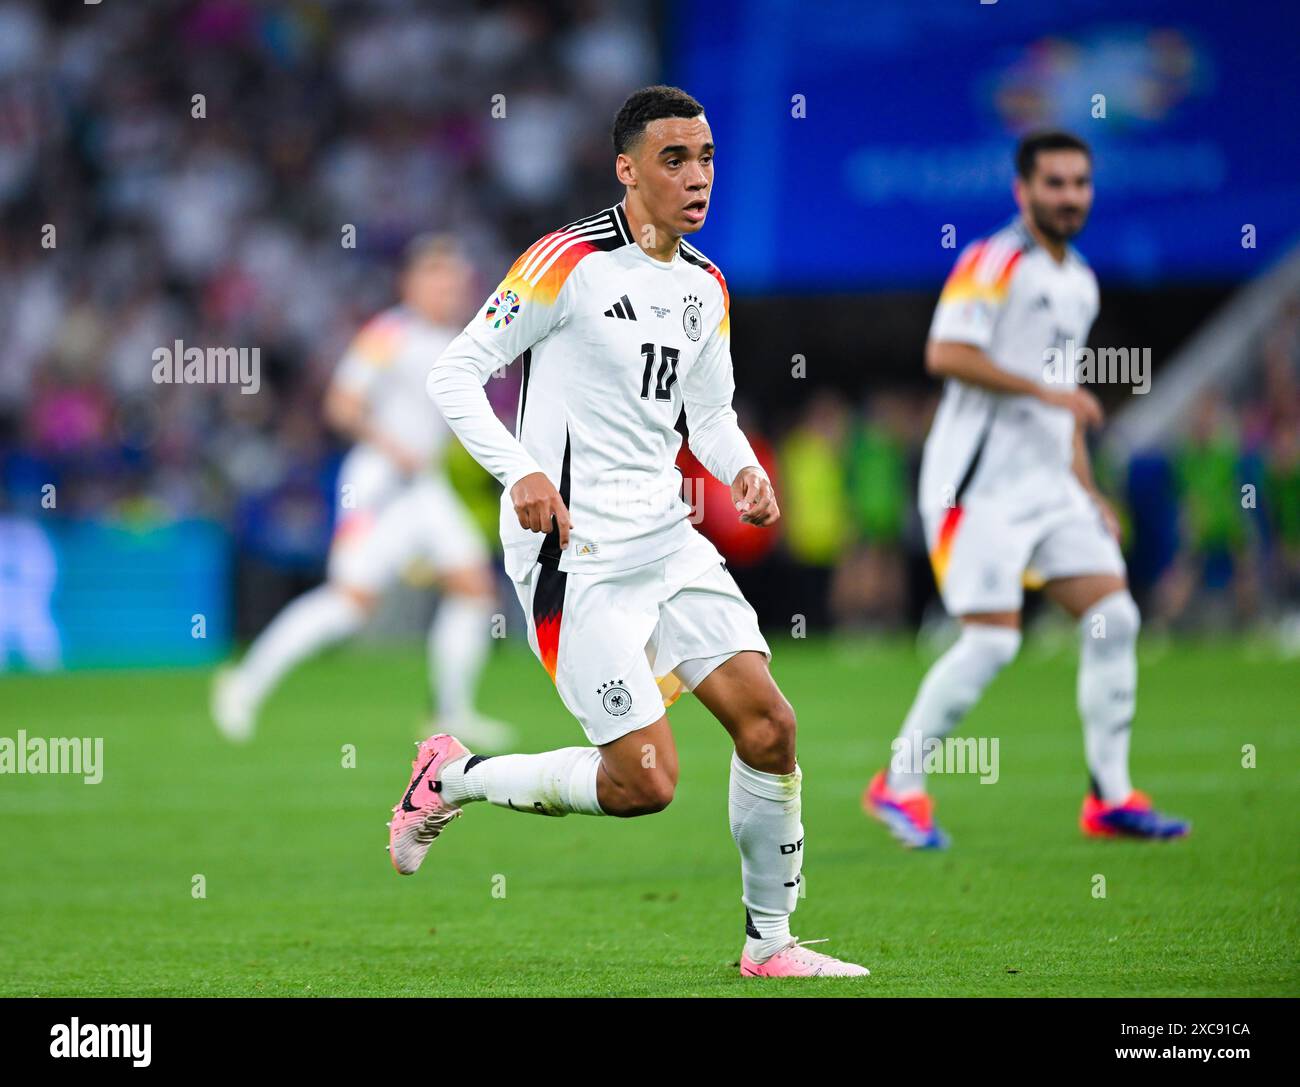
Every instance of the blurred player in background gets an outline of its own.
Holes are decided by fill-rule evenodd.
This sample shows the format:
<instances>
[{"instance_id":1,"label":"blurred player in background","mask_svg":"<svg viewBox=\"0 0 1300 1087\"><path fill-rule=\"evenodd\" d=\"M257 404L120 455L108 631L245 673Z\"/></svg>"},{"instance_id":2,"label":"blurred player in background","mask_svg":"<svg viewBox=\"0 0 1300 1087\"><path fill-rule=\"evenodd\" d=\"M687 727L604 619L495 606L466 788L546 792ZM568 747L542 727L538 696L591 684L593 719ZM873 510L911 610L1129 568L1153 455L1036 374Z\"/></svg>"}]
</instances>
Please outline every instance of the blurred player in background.
<instances>
[{"instance_id":1,"label":"blurred player in background","mask_svg":"<svg viewBox=\"0 0 1300 1087\"><path fill-rule=\"evenodd\" d=\"M612 138L625 201L540 239L517 260L493 296L436 363L428 389L469 452L503 484L501 528L507 567L529 622L529 641L593 746L484 758L447 734L424 742L389 828L392 863L403 875L417 871L435 837L473 801L541 815L638 816L659 812L673 799L678 762L661 683L672 675L717 717L734 739L729 796L730 827L740 853L746 940L739 967L743 976L863 976L867 970L812 950L790 936L804 847L794 714L768 671L769 649L750 607L712 544L692 527L674 461L681 439L674 425L685 411L691 450L729 492L736 514L754 525L773 525L780 515L770 481L737 423L729 339L729 297L721 273L681 236L700 230L707 214L713 177L713 140L700 103L676 88L650 87L632 94L617 115ZM492 372L520 358L523 386L515 435L494 416L482 387Z\"/></svg>"},{"instance_id":2,"label":"blurred player in background","mask_svg":"<svg viewBox=\"0 0 1300 1087\"><path fill-rule=\"evenodd\" d=\"M239 665L218 674L213 687L212 712L221 733L235 741L251 738L260 706L288 672L308 657L358 631L373 613L383 593L414 567L424 566L435 575L442 595L428 637L430 677L438 727L454 728L484 748L496 749L513 741L511 727L476 714L472 698L489 648L495 592L483 537L439 469L439 458L451 434L424 389L429 367L458 333L473 276L454 239L430 234L414 239L407 248L401 274L401 303L375 316L358 334L340 364L326 397L325 414L332 427L355 443L343 462L338 481L337 518L326 583L290 603L255 641Z\"/></svg>"},{"instance_id":3,"label":"blurred player in background","mask_svg":"<svg viewBox=\"0 0 1300 1087\"><path fill-rule=\"evenodd\" d=\"M1077 691L1091 785L1079 820L1086 835L1168 839L1188 834L1188 824L1155 811L1146 795L1133 789L1129 775L1130 724L1135 710L1139 611L1128 589L1115 516L1093 483L1085 431L1103 421L1099 401L1075 384L1073 351L1085 347L1099 305L1096 278L1070 241L1084 226L1093 200L1091 154L1085 142L1065 132L1028 136L1017 149L1015 195L1021 214L1002 230L965 248L943 290L927 342L926 369L947 383L923 453L919 502L934 574L946 608L962 622L959 640L929 669L895 743L895 758L869 783L863 805L909 848L945 848L948 838L935 822L922 768L927 748L953 730L1019 648L1023 584L1041 585L1046 595L1080 621L1081 645ZM1066 360L1049 382L1047 366L1053 356Z\"/></svg>"}]
</instances>

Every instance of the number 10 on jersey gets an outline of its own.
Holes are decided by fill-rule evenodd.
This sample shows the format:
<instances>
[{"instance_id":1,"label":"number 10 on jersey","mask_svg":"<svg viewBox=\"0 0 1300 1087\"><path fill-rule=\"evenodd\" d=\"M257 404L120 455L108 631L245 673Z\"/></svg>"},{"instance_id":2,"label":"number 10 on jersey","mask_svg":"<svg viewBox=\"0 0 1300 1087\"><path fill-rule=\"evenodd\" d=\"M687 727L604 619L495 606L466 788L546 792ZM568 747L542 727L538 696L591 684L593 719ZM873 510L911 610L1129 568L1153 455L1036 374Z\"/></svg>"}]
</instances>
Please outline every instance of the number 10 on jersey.
<instances>
[{"instance_id":1,"label":"number 10 on jersey","mask_svg":"<svg viewBox=\"0 0 1300 1087\"><path fill-rule=\"evenodd\" d=\"M656 365L657 353L662 356L654 386L654 399L658 401L671 401L671 388L677 379L676 365L679 355L678 349L670 347L657 348L653 343L645 343L640 347L645 363L640 395L642 399L649 399L652 377Z\"/></svg>"}]
</instances>

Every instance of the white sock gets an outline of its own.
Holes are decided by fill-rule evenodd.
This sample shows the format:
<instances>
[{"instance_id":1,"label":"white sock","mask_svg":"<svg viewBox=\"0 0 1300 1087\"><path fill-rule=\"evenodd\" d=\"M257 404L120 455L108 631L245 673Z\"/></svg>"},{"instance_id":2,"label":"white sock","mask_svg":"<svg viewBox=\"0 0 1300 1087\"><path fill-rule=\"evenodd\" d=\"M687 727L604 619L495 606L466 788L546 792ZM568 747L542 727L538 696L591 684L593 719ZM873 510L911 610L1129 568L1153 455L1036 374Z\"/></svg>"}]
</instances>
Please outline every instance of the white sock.
<instances>
[{"instance_id":1,"label":"white sock","mask_svg":"<svg viewBox=\"0 0 1300 1087\"><path fill-rule=\"evenodd\" d=\"M1085 753L1094 788L1105 802L1122 802L1132 791L1129 769L1130 726L1135 711L1137 678L1136 644L1141 614L1127 589L1109 595L1090 608L1080 621L1081 643L1077 690L1078 709L1084 724Z\"/></svg>"},{"instance_id":2,"label":"white sock","mask_svg":"<svg viewBox=\"0 0 1300 1087\"><path fill-rule=\"evenodd\" d=\"M356 632L364 623L367 614L352 599L327 583L300 596L284 608L255 640L239 667L239 674L254 701L259 704L291 669L320 650Z\"/></svg>"},{"instance_id":3,"label":"white sock","mask_svg":"<svg viewBox=\"0 0 1300 1087\"><path fill-rule=\"evenodd\" d=\"M434 683L439 717L444 723L464 720L472 714L474 692L487 655L490 642L492 605L488 598L450 594L440 602L428 638L429 674Z\"/></svg>"},{"instance_id":4,"label":"white sock","mask_svg":"<svg viewBox=\"0 0 1300 1087\"><path fill-rule=\"evenodd\" d=\"M754 962L763 962L790 942L790 917L797 904L805 834L801 822L801 772L797 765L792 774L779 775L758 771L745 764L733 752L729 788L729 815L732 834L741 853L742 901L746 908L746 953Z\"/></svg>"},{"instance_id":5,"label":"white sock","mask_svg":"<svg viewBox=\"0 0 1300 1087\"><path fill-rule=\"evenodd\" d=\"M458 806L475 801L484 801L513 810L549 816L562 816L566 814L605 815L597 800L597 772L601 763L600 751L592 747L573 747L537 754L514 754L488 757L472 756L447 765L441 770L442 796L450 803Z\"/></svg>"},{"instance_id":6,"label":"white sock","mask_svg":"<svg viewBox=\"0 0 1300 1087\"><path fill-rule=\"evenodd\" d=\"M926 741L933 738L940 739L950 733L978 700L994 677L1017 655L1022 636L1018 629L975 623L962 625L962 632L957 641L927 672L900 731L887 780L890 790L903 793L925 789L925 776L914 768L921 764Z\"/></svg>"}]
</instances>

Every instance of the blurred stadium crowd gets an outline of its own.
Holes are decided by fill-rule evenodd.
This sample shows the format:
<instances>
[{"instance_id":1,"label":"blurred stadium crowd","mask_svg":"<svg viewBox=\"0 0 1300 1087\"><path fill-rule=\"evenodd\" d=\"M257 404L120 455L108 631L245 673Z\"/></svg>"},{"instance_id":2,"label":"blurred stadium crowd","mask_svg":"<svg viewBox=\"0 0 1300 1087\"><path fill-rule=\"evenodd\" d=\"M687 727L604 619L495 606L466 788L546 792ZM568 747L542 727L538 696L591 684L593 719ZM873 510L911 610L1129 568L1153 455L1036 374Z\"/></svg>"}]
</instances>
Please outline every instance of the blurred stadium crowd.
<instances>
[{"instance_id":1,"label":"blurred stadium crowd","mask_svg":"<svg viewBox=\"0 0 1300 1087\"><path fill-rule=\"evenodd\" d=\"M364 319L393 300L393 257L416 231L453 228L485 270L507 267L522 240L586 213L609 195L607 136L589 115L612 116L630 84L651 82L658 62L647 21L626 4L423 4L400 2L269 5L238 0L88 6L77 3L0 2L0 324L0 480L13 503L55 482L60 514L129 517L219 516L236 526L242 551L283 569L318 570L330 529L330 490L337 453L319 419L322 391L349 338ZM154 385L151 352L178 339L189 345L260 347L262 393L243 397L236 388ZM512 142L488 112L492 94L504 95ZM54 247L43 246L45 223L55 226ZM343 246L346 227L355 229L355 249ZM532 145L521 154L516 136L523 131Z\"/></svg>"},{"instance_id":2,"label":"blurred stadium crowd","mask_svg":"<svg viewBox=\"0 0 1300 1087\"><path fill-rule=\"evenodd\" d=\"M423 5L409 0L270 5L238 0L91 5L0 0L0 462L0 510L38 507L42 485L56 483L59 515L139 522L210 516L232 527L242 570L266 590L240 617L244 633L321 572L331 526L331 490L341 450L321 423L321 395L346 342L366 317L392 301L392 258L415 232L454 228L485 275L494 277L532 238L614 199L605 122L630 88L661 79L660 51L650 5L580 2ZM1207 396L1177 446L1098 473L1122 509L1135 586L1151 620L1177 627L1247 622L1300 604L1300 300L1267 338L1266 378L1242 399ZM913 502L917 462L938 389L922 375L918 342L915 384L863 390L855 402L828 392L808 396L791 422L784 405L750 404L744 421L774 457L786 517L779 541L756 568L789 575L743 579L761 614L783 621L791 598L814 626L890 628L918 620L932 592ZM191 345L260 347L263 391L247 397L236 388L155 385L151 353L180 339ZM462 462L452 468L495 538L492 481ZM1246 483L1258 487L1259 518L1243 522L1234 499ZM491 116L492 95L503 94L512 138ZM490 383L493 397L513 398L515 382ZM345 228L355 227L355 249L343 246Z\"/></svg>"}]
</instances>

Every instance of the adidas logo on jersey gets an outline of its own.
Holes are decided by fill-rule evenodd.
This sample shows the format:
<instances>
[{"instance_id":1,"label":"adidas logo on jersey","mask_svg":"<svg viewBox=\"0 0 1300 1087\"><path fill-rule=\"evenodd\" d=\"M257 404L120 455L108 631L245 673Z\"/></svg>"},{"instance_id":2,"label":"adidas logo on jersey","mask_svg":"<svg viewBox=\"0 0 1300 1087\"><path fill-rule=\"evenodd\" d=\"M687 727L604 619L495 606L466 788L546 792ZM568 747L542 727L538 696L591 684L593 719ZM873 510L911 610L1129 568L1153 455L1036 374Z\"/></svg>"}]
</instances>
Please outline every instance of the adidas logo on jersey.
<instances>
[{"instance_id":1,"label":"adidas logo on jersey","mask_svg":"<svg viewBox=\"0 0 1300 1087\"><path fill-rule=\"evenodd\" d=\"M604 316L635 321L637 319L629 299L625 293L612 307L604 311Z\"/></svg>"}]
</instances>

